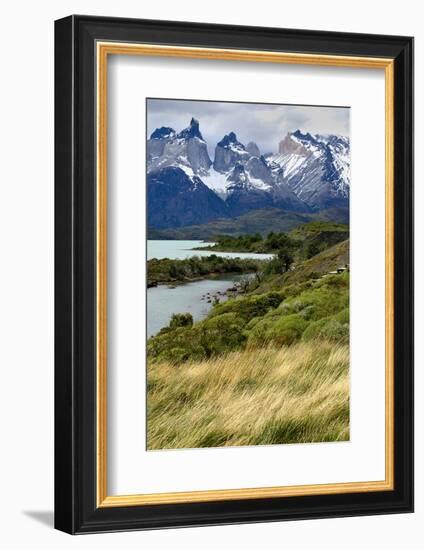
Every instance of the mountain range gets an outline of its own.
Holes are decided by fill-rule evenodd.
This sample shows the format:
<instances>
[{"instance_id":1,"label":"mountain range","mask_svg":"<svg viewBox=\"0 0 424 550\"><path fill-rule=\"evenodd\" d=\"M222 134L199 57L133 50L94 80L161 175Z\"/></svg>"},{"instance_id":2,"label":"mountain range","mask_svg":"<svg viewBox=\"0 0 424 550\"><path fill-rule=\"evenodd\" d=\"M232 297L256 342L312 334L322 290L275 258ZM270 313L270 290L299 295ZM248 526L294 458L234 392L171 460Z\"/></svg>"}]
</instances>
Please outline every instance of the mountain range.
<instances>
[{"instance_id":1,"label":"mountain range","mask_svg":"<svg viewBox=\"0 0 424 550\"><path fill-rule=\"evenodd\" d=\"M208 146L202 135L198 121L192 118L188 126L180 132L165 126L154 130L147 142L147 182L148 224L150 228L159 229L177 228L208 223L216 219L236 218L254 210L275 209L293 213L317 213L334 209L348 209L350 182L350 146L348 137L334 135L314 135L297 130L289 133L278 144L277 152L262 154L257 144L251 141L245 145L238 140L236 134L230 131L215 145L213 161L209 155Z\"/></svg>"}]
</instances>

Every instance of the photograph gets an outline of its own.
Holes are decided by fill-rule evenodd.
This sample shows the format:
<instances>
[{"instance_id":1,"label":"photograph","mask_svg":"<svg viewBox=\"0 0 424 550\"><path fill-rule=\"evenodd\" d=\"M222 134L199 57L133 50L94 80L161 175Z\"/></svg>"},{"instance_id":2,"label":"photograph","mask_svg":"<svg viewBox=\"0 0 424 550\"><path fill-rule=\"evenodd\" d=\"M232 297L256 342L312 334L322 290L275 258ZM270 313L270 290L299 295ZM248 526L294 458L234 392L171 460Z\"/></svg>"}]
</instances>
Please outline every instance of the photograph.
<instances>
[{"instance_id":1,"label":"photograph","mask_svg":"<svg viewBox=\"0 0 424 550\"><path fill-rule=\"evenodd\" d=\"M146 265L147 411L147 450L188 449L246 446L348 442L350 438L349 253L349 204L351 177L350 106L274 104L146 97L146 201L147 251Z\"/></svg>"},{"instance_id":2,"label":"photograph","mask_svg":"<svg viewBox=\"0 0 424 550\"><path fill-rule=\"evenodd\" d=\"M54 288L54 528L69 534L122 532L203 526L236 525L269 522L410 513L414 511L414 370L413 145L414 38L380 26L381 13L365 18L358 8L355 22L343 15L343 28L327 26L328 17L295 6L296 17L279 23L273 10L255 10L251 25L229 3L215 23L186 21L180 4L169 4L169 20L68 14L55 21ZM33 232L22 229L24 241L13 256L26 259L26 268L11 270L18 281L28 273L27 243ZM326 530L308 542L328 541ZM26 78L33 65L17 64ZM34 212L34 201L22 201L18 204ZM41 185L27 178L38 198ZM289 540L302 547L297 531ZM345 540L345 526L333 540ZM200 534L195 546L208 544Z\"/></svg>"}]
</instances>

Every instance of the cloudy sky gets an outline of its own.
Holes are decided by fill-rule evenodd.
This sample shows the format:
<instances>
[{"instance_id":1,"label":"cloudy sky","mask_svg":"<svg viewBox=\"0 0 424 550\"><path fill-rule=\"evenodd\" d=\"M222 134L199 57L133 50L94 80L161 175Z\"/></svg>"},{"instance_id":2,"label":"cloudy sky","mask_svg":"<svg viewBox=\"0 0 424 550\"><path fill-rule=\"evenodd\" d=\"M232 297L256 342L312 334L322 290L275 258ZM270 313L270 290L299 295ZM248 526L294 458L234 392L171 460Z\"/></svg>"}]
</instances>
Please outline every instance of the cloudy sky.
<instances>
[{"instance_id":1,"label":"cloudy sky","mask_svg":"<svg viewBox=\"0 0 424 550\"><path fill-rule=\"evenodd\" d=\"M201 132L208 145L209 153L212 158L216 144L223 136L231 131L235 132L239 140L246 145L250 141L254 141L259 147L262 153L277 152L279 141L289 132L299 129L303 132L326 134L332 133L349 136L349 108L343 107L334 107L257 104L181 100L147 99L147 125L148 137L157 128L163 126L169 126L178 132L187 126L193 116L199 120Z\"/></svg>"}]
</instances>

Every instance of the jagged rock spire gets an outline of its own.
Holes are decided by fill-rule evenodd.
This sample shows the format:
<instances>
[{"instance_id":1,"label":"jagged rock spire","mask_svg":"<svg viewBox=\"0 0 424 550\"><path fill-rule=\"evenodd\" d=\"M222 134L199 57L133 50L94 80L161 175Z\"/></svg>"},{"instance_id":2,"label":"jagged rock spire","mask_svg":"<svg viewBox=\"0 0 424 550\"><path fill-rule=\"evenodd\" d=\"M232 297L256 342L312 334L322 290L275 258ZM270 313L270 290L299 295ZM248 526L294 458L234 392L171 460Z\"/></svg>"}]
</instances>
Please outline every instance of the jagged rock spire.
<instances>
[{"instance_id":1,"label":"jagged rock spire","mask_svg":"<svg viewBox=\"0 0 424 550\"><path fill-rule=\"evenodd\" d=\"M163 126L159 128L156 128L152 134L151 133L150 139L164 139L171 138L176 135L175 134L175 130L172 128Z\"/></svg>"},{"instance_id":2,"label":"jagged rock spire","mask_svg":"<svg viewBox=\"0 0 424 550\"><path fill-rule=\"evenodd\" d=\"M193 117L192 116L189 126L184 129L178 134L178 138L187 139L191 139L197 137L203 140L203 138L199 128L199 121Z\"/></svg>"}]
</instances>

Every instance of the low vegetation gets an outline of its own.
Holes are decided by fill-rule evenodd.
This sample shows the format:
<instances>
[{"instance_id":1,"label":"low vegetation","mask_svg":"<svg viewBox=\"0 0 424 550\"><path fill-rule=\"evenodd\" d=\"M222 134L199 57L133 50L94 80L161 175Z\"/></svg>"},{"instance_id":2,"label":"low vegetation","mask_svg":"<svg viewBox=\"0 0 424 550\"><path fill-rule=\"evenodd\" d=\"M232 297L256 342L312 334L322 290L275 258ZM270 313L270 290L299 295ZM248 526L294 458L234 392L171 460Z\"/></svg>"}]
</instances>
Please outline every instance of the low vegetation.
<instances>
[{"instance_id":1,"label":"low vegetation","mask_svg":"<svg viewBox=\"0 0 424 550\"><path fill-rule=\"evenodd\" d=\"M161 283L180 282L190 281L210 276L231 273L254 273L260 271L261 262L253 259L227 258L212 254L209 256L195 256L185 259L175 260L166 258L164 259L152 259L147 262L147 283L148 287L154 286Z\"/></svg>"},{"instance_id":2,"label":"low vegetation","mask_svg":"<svg viewBox=\"0 0 424 550\"><path fill-rule=\"evenodd\" d=\"M272 208L251 211L236 218L219 219L205 224L172 229L166 229L160 230L149 227L148 234L148 239L214 240L216 236L225 234L234 236L258 233L265 237L269 232L271 226L274 232L287 232L309 222L317 221L318 219L345 224L349 223L349 210L345 208L333 208L316 213L299 213Z\"/></svg>"},{"instance_id":3,"label":"low vegetation","mask_svg":"<svg viewBox=\"0 0 424 550\"><path fill-rule=\"evenodd\" d=\"M299 248L301 243L290 238L286 233L282 232L279 233L271 232L264 238L258 233L251 235L242 235L238 236L224 235L218 235L214 244L207 247L202 247L202 250L230 251L258 253L273 253L282 250Z\"/></svg>"},{"instance_id":4,"label":"low vegetation","mask_svg":"<svg viewBox=\"0 0 424 550\"><path fill-rule=\"evenodd\" d=\"M317 221L300 226L289 233L290 237L294 240L301 243L300 249L302 259L308 259L326 250L330 247L349 238L349 229L347 225L338 223L330 222Z\"/></svg>"},{"instance_id":5,"label":"low vegetation","mask_svg":"<svg viewBox=\"0 0 424 550\"><path fill-rule=\"evenodd\" d=\"M262 253L267 253L288 252L298 260L303 260L308 259L325 250L331 246L345 240L349 237L348 226L346 225L332 222L317 221L302 225L288 233L273 231L264 236L259 233L235 236L229 235L219 235L215 237L214 244L203 249L214 251L232 251Z\"/></svg>"},{"instance_id":6,"label":"low vegetation","mask_svg":"<svg viewBox=\"0 0 424 550\"><path fill-rule=\"evenodd\" d=\"M242 293L214 305L205 319L194 324L190 314L173 315L169 325L148 340L148 449L342 441L349 439L349 242L346 238L346 225L313 222L290 233L270 233L266 236L223 237L221 246L249 247L256 251L273 251L275 257L267 262L225 259L215 255L178 261L156 260L149 261L149 280L159 281L184 280L212 273L251 271L257 274L247 281ZM318 252L309 246L316 243Z\"/></svg>"},{"instance_id":7,"label":"low vegetation","mask_svg":"<svg viewBox=\"0 0 424 550\"><path fill-rule=\"evenodd\" d=\"M321 442L330 441L345 441L349 439L349 355L348 346L344 344L335 345L326 341L308 341L289 346L270 346L258 350L253 354L248 351L241 351L200 361L192 361L182 364L177 368L170 362L153 363L148 370L148 449L164 449Z\"/></svg>"},{"instance_id":8,"label":"low vegetation","mask_svg":"<svg viewBox=\"0 0 424 550\"><path fill-rule=\"evenodd\" d=\"M236 350L253 350L271 345L275 346L288 345L304 340L320 338L323 334L328 341L345 343L348 339L349 329L348 308L349 304L348 273L338 275L328 275L317 281L308 281L299 285L290 285L279 291L270 291L263 294L253 294L236 298L214 306L206 319L193 325L174 325L173 321L148 341L148 352L149 364L164 361L177 365L188 361L209 359Z\"/></svg>"},{"instance_id":9,"label":"low vegetation","mask_svg":"<svg viewBox=\"0 0 424 550\"><path fill-rule=\"evenodd\" d=\"M347 268L349 264L349 239L328 248L309 259L303 261L297 262L295 268L285 273L275 273L261 279L250 289L254 293L263 293L278 288L286 288L286 287L310 282L311 284L315 281L332 271L342 268Z\"/></svg>"}]
</instances>

